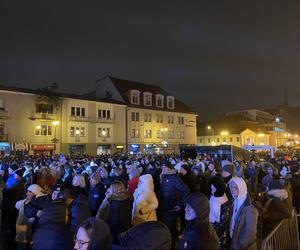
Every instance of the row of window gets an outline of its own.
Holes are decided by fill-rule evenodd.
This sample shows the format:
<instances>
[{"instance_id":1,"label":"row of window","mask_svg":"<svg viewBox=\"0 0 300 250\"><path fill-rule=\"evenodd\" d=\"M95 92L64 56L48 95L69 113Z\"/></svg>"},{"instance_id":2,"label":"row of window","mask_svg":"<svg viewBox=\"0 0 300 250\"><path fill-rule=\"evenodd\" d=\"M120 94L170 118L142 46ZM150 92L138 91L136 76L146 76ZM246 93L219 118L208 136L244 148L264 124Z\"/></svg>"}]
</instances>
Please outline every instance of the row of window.
<instances>
[{"instance_id":1,"label":"row of window","mask_svg":"<svg viewBox=\"0 0 300 250\"><path fill-rule=\"evenodd\" d=\"M159 130L157 130L157 133L156 138L159 139L175 139L175 132L173 131L168 131L166 135L163 131ZM140 130L138 129L132 129L131 138L140 138ZM151 129L148 129L144 130L144 138L152 138L152 131ZM184 131L178 131L177 134L177 138L180 139L184 139Z\"/></svg>"},{"instance_id":2,"label":"row of window","mask_svg":"<svg viewBox=\"0 0 300 250\"><path fill-rule=\"evenodd\" d=\"M140 117L138 112L132 112L131 115L131 121L139 122L140 121ZM144 116L144 122L152 122L152 117L151 113L145 113ZM157 114L156 117L156 122L159 123L163 123L164 121L164 116L160 114ZM174 124L174 116L167 116L167 120L168 124ZM184 117L180 116L178 118L178 124L183 125L184 125Z\"/></svg>"},{"instance_id":3,"label":"row of window","mask_svg":"<svg viewBox=\"0 0 300 250\"><path fill-rule=\"evenodd\" d=\"M153 106L153 97L152 93L148 92L144 92L143 95L143 105L146 106ZM131 104L138 105L140 105L140 91L136 90L132 90L131 93ZM164 108L164 96L160 94L156 94L158 95L155 95L155 106L159 108ZM175 105L174 104L175 99L171 96L167 96L166 99L166 105L168 109L174 109Z\"/></svg>"},{"instance_id":4,"label":"row of window","mask_svg":"<svg viewBox=\"0 0 300 250\"><path fill-rule=\"evenodd\" d=\"M81 107L71 107L71 116L78 117L85 117L86 115L86 109ZM111 119L111 112L110 110L102 109L98 109L98 114L97 112L98 118Z\"/></svg>"},{"instance_id":5,"label":"row of window","mask_svg":"<svg viewBox=\"0 0 300 250\"><path fill-rule=\"evenodd\" d=\"M223 142L231 142L231 143L233 142L233 138L231 137L230 136L229 141L226 140L228 139L224 137L222 141ZM240 141L240 137L236 137L236 142L239 143ZM216 142L218 143L222 142L220 140L220 138L216 138ZM201 137L199 140L199 143L203 143L203 139ZM211 143L211 138L208 138L207 141L209 143Z\"/></svg>"}]
</instances>

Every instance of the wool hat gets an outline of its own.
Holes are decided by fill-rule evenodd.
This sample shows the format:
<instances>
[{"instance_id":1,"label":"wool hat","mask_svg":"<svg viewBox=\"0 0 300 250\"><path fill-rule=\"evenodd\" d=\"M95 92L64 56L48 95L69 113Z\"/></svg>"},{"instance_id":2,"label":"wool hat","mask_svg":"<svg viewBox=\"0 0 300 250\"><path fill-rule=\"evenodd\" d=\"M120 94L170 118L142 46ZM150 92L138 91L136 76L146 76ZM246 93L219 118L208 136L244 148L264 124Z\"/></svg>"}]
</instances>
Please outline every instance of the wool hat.
<instances>
[{"instance_id":1,"label":"wool hat","mask_svg":"<svg viewBox=\"0 0 300 250\"><path fill-rule=\"evenodd\" d=\"M227 172L231 174L232 176L234 172L234 166L231 162L231 164L227 164L222 167L222 170Z\"/></svg>"},{"instance_id":2,"label":"wool hat","mask_svg":"<svg viewBox=\"0 0 300 250\"><path fill-rule=\"evenodd\" d=\"M22 178L25 171L25 168L20 168L16 170L15 169L14 174L15 174Z\"/></svg>"},{"instance_id":3,"label":"wool hat","mask_svg":"<svg viewBox=\"0 0 300 250\"><path fill-rule=\"evenodd\" d=\"M29 191L30 191L36 195L38 195L42 193L42 189L39 185L35 184L30 185L27 189Z\"/></svg>"},{"instance_id":4,"label":"wool hat","mask_svg":"<svg viewBox=\"0 0 300 250\"><path fill-rule=\"evenodd\" d=\"M202 222L207 221L209 220L209 216L210 210L209 202L206 196L203 194L199 192L198 192L190 194L187 198L186 200L186 204L187 203L192 207L195 212L197 216Z\"/></svg>"},{"instance_id":5,"label":"wool hat","mask_svg":"<svg viewBox=\"0 0 300 250\"><path fill-rule=\"evenodd\" d=\"M214 176L209 179L209 185L208 187L210 188L212 184L216 189L216 190L214 194L215 197L222 197L226 191L226 187L224 182L223 179L217 176Z\"/></svg>"},{"instance_id":6,"label":"wool hat","mask_svg":"<svg viewBox=\"0 0 300 250\"><path fill-rule=\"evenodd\" d=\"M282 179L273 179L269 184L269 190L278 189L284 189L285 183L286 182Z\"/></svg>"}]
</instances>

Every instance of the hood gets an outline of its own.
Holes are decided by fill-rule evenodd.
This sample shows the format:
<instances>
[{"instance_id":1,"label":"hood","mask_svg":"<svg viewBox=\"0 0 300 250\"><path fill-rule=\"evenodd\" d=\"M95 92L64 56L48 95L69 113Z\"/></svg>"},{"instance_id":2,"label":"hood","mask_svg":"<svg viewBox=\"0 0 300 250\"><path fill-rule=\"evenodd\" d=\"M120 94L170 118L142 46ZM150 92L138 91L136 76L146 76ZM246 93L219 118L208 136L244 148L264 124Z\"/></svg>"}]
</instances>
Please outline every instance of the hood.
<instances>
[{"instance_id":1,"label":"hood","mask_svg":"<svg viewBox=\"0 0 300 250\"><path fill-rule=\"evenodd\" d=\"M237 199L238 200L245 200L247 196L247 186L243 178L237 177L233 177L230 181L229 185L233 182L238 186L239 192ZM231 189L231 185L228 186L230 186Z\"/></svg>"},{"instance_id":2,"label":"hood","mask_svg":"<svg viewBox=\"0 0 300 250\"><path fill-rule=\"evenodd\" d=\"M111 196L110 200L114 200L121 201L128 199L130 196L129 192L126 190L122 190L122 191L115 193Z\"/></svg>"},{"instance_id":3,"label":"hood","mask_svg":"<svg viewBox=\"0 0 300 250\"><path fill-rule=\"evenodd\" d=\"M200 193L191 193L186 200L186 204L187 202L194 210L197 216L197 220L198 219L202 222L204 222L209 221L209 217L210 209L209 202L207 198L204 194Z\"/></svg>"},{"instance_id":4,"label":"hood","mask_svg":"<svg viewBox=\"0 0 300 250\"><path fill-rule=\"evenodd\" d=\"M92 228L92 233L88 246L88 250L99 250L97 249L106 250L111 249L112 239L109 228L106 223L102 220L101 219L89 218L88 220Z\"/></svg>"},{"instance_id":5,"label":"hood","mask_svg":"<svg viewBox=\"0 0 300 250\"><path fill-rule=\"evenodd\" d=\"M154 191L154 185L152 176L149 174L145 174L147 175L143 175L139 177L138 189L146 190L150 189L150 190Z\"/></svg>"},{"instance_id":6,"label":"hood","mask_svg":"<svg viewBox=\"0 0 300 250\"><path fill-rule=\"evenodd\" d=\"M287 190L283 189L274 189L269 191L268 190L268 195L273 197L278 198L282 200L284 200L288 198L288 194Z\"/></svg>"}]
</instances>

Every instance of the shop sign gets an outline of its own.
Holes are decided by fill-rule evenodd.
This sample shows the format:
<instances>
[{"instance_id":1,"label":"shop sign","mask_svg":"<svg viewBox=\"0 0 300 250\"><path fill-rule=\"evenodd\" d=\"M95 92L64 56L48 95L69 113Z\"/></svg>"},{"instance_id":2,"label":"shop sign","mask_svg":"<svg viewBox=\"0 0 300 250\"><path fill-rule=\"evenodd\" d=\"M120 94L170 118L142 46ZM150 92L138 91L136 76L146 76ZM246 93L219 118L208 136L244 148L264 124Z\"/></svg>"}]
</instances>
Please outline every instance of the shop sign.
<instances>
[{"instance_id":1,"label":"shop sign","mask_svg":"<svg viewBox=\"0 0 300 250\"><path fill-rule=\"evenodd\" d=\"M32 150L44 151L53 150L55 149L55 145L32 145Z\"/></svg>"}]
</instances>

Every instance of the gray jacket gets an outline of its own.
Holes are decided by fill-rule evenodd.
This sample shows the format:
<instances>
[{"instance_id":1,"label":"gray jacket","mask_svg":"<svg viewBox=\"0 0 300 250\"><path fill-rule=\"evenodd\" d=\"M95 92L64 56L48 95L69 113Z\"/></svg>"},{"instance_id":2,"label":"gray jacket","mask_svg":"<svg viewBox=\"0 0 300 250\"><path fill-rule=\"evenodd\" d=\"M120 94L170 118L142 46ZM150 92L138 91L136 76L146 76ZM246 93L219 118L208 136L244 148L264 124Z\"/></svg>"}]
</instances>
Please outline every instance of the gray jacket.
<instances>
[{"instance_id":1,"label":"gray jacket","mask_svg":"<svg viewBox=\"0 0 300 250\"><path fill-rule=\"evenodd\" d=\"M250 195L249 197L249 194L244 203L241 207L238 212L232 239L231 242L231 250L256 250L257 248L256 244L257 234L257 229L258 211L254 205L252 205Z\"/></svg>"}]
</instances>

